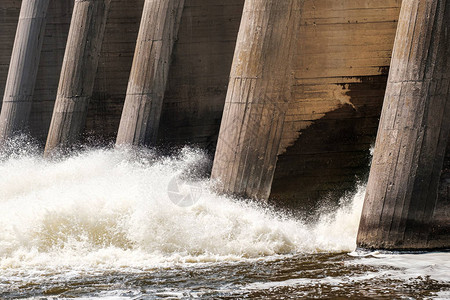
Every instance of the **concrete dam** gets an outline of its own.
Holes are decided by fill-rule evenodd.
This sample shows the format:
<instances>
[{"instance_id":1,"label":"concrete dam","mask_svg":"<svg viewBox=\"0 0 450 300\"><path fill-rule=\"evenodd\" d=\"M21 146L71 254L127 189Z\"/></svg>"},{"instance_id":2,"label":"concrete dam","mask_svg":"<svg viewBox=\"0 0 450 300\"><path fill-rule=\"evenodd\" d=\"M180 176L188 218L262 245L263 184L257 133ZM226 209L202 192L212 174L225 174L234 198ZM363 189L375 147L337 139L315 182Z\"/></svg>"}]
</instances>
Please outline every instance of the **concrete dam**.
<instances>
[{"instance_id":1,"label":"concrete dam","mask_svg":"<svg viewBox=\"0 0 450 300\"><path fill-rule=\"evenodd\" d=\"M93 140L124 146L144 146L169 149L190 145L207 150L214 158L211 175L221 193L269 201L288 207L314 206L320 199L339 199L345 194L355 192L361 182L368 182L357 242L360 248L371 249L420 251L450 248L450 16L450 1L446 0L282 0L10 0L1 0L0 5L0 94L4 95L0 117L0 144L23 131L45 146L45 155Z\"/></svg>"}]
</instances>

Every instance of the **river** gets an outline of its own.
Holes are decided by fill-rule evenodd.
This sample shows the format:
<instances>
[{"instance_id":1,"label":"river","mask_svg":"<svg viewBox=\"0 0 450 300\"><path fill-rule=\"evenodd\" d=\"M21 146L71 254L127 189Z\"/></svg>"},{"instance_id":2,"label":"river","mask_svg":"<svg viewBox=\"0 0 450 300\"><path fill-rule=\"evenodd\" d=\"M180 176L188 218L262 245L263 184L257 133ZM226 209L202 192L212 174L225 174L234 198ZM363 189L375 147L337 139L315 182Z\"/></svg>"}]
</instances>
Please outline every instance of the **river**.
<instances>
[{"instance_id":1,"label":"river","mask_svg":"<svg viewBox=\"0 0 450 300\"><path fill-rule=\"evenodd\" d=\"M150 150L84 149L73 154L51 159L41 159L40 151L32 142L13 141L0 151L0 288L0 299L182 299L186 298L219 299L261 298L266 299L330 298L363 299L450 299L450 253L406 254L356 252L356 236L364 195L364 185L355 194L342 200L339 208L332 212L326 212L313 222L278 211L268 205L218 195L214 193L211 182L196 176L209 162L207 156L198 150L187 148L170 157L159 157Z\"/></svg>"}]
</instances>

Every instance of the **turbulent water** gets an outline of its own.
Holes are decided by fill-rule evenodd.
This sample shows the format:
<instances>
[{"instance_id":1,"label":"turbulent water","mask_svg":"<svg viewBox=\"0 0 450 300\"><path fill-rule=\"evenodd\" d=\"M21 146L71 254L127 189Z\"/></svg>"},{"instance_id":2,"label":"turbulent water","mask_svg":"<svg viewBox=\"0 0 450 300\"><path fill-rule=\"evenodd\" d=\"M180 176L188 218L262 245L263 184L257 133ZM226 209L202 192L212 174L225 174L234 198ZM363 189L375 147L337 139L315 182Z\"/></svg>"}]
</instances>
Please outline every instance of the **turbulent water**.
<instances>
[{"instance_id":1,"label":"turbulent water","mask_svg":"<svg viewBox=\"0 0 450 300\"><path fill-rule=\"evenodd\" d=\"M450 253L404 255L354 252L357 229L363 201L364 186L350 199L342 199L342 206L333 213L323 214L317 222L309 223L281 213L268 206L214 194L210 181L197 179L197 170L208 163L208 158L200 151L187 148L170 157L159 157L149 150L84 150L71 155L50 159L42 159L38 148L23 141L13 141L0 152L0 299L28 298L37 299L70 298L144 299L172 298L267 298L274 299L307 297L344 298L450 298Z\"/></svg>"}]
</instances>

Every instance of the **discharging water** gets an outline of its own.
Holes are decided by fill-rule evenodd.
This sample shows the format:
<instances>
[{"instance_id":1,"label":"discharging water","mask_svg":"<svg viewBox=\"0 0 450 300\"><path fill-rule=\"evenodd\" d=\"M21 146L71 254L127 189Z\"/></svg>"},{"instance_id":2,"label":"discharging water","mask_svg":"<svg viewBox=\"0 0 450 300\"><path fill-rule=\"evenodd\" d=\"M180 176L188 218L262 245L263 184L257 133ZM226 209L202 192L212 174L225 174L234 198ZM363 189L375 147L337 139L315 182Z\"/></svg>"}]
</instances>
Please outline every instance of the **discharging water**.
<instances>
[{"instance_id":1,"label":"discharging water","mask_svg":"<svg viewBox=\"0 0 450 300\"><path fill-rule=\"evenodd\" d=\"M363 187L348 201L343 201L337 212L325 214L313 224L279 213L266 206L216 195L206 179L183 185L184 180L194 180L197 167L207 164L207 158L199 151L187 149L170 158L157 157L150 151L102 150L88 150L66 157L50 160L43 160L34 147L23 142L14 142L0 153L0 299L103 298L107 299L252 298L280 299L297 298L415 298L450 299L450 253L441 253L400 255L373 253L359 254L354 252L357 229L364 195Z\"/></svg>"}]
</instances>

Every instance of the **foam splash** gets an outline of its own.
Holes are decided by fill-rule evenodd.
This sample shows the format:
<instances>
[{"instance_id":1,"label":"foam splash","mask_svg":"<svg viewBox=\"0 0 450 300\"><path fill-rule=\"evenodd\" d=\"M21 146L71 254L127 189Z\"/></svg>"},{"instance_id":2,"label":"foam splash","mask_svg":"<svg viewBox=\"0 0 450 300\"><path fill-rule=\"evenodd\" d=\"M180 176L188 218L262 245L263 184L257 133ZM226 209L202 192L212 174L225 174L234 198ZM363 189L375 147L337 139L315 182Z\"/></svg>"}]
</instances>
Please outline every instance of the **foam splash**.
<instances>
[{"instance_id":1,"label":"foam splash","mask_svg":"<svg viewBox=\"0 0 450 300\"><path fill-rule=\"evenodd\" d=\"M360 257L359 260L352 261L347 263L349 265L366 265L378 267L389 267L394 270L390 270L389 275L395 278L399 278L406 281L412 278L417 278L426 277L439 282L450 282L450 253L446 252L440 252L417 254L392 254L376 252L372 252ZM357 253L353 253L354 257L358 257Z\"/></svg>"},{"instance_id":2,"label":"foam splash","mask_svg":"<svg viewBox=\"0 0 450 300\"><path fill-rule=\"evenodd\" d=\"M196 183L202 187L202 196L195 205L188 207L177 206L169 199L168 184L178 174L189 174L208 160L205 154L198 150L186 148L173 157L159 158L150 150L135 151L112 149L89 150L60 159L46 160L40 157L34 147L31 151L11 152L0 157L0 263L0 269L8 270L51 268L138 268L158 267L180 263L230 261L296 253L338 252L354 250L357 230L363 200L364 188L360 189L349 204L341 208L335 213L323 216L317 224L309 224L277 213L268 207L215 194L210 187L208 179Z\"/></svg>"}]
</instances>

